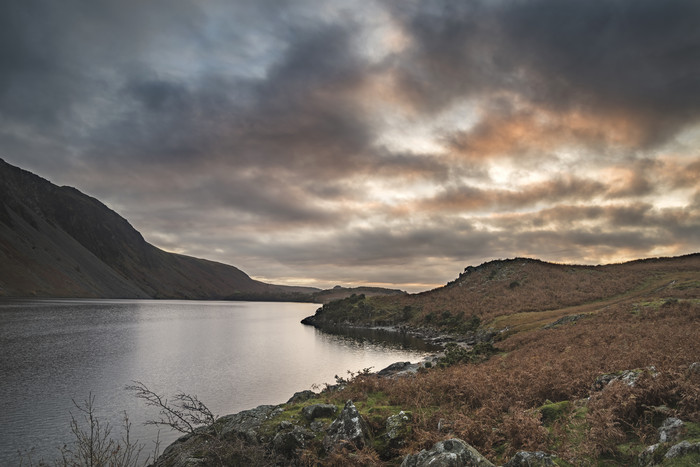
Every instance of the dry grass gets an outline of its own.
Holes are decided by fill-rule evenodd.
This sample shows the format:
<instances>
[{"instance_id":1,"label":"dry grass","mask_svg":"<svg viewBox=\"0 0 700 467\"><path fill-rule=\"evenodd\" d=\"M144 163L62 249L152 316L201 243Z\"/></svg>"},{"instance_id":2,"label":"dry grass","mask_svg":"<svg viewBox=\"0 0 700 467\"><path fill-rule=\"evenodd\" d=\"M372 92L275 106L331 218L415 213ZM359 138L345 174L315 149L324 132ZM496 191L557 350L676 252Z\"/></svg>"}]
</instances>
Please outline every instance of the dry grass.
<instances>
[{"instance_id":1,"label":"dry grass","mask_svg":"<svg viewBox=\"0 0 700 467\"><path fill-rule=\"evenodd\" d=\"M483 326L507 330L496 344L498 353L486 361L425 370L412 377L388 380L365 374L355 378L344 390L326 396L339 404L350 398L360 405L381 395L386 404L413 412L412 435L399 455L431 447L438 440L456 436L466 441L496 463L508 460L517 450L545 450L575 465L590 464L629 465L643 446L653 443L663 417L673 415L690 422L700 422L700 373L689 372L689 365L700 360L700 254L676 258L651 260L599 267L556 265L521 259L492 262L469 270L447 286L421 294L397 297L354 298L348 307L336 306L334 318L367 324L382 321L434 326L449 331L459 330L478 317ZM598 375L639 368L641 373L634 387L615 382L597 393L591 388ZM543 326L569 315L586 315L583 319L546 330Z\"/></svg>"},{"instance_id":2,"label":"dry grass","mask_svg":"<svg viewBox=\"0 0 700 467\"><path fill-rule=\"evenodd\" d=\"M631 302L616 304L589 318L557 329L532 331L511 336L498 344L502 354L480 364L459 365L422 372L414 377L390 380L367 376L359 377L342 392L334 395L338 402L348 399L360 401L377 392L384 394L389 404L414 412L414 435L405 451L414 452L448 436L455 436L463 439L494 460L502 461L521 449L553 452L574 463L608 454L620 455L617 446L626 441L647 442L652 431L654 407L667 406L672 413L686 420L700 422L700 374L687 372L689 364L700 359L700 305L691 301L670 301L660 306L639 307ZM586 406L585 418L572 409L552 426L545 426L537 407L549 402L581 400L591 395L591 385L597 376L621 370L654 366L659 374L644 373L633 388L622 384L614 384L602 392L594 393Z\"/></svg>"},{"instance_id":3,"label":"dry grass","mask_svg":"<svg viewBox=\"0 0 700 467\"><path fill-rule=\"evenodd\" d=\"M419 294L396 297L374 297L367 300L367 305L376 311L361 318L369 322L377 316L382 316L386 310L402 310L408 307L416 311L409 319L415 324L424 324L428 315L439 316L447 310L453 315L478 316L484 324L500 317L503 321L497 324L518 325L518 314L524 314L548 312L538 325L545 324L565 315L584 312L574 309L583 305L590 311L651 293L680 298L696 297L700 286L700 254L695 254L677 258L657 259L602 266L582 266L560 265L527 259L518 259L488 262L476 268L471 268L454 281L443 287ZM407 318L396 315L399 321ZM529 322L534 317L530 316L524 320Z\"/></svg>"}]
</instances>

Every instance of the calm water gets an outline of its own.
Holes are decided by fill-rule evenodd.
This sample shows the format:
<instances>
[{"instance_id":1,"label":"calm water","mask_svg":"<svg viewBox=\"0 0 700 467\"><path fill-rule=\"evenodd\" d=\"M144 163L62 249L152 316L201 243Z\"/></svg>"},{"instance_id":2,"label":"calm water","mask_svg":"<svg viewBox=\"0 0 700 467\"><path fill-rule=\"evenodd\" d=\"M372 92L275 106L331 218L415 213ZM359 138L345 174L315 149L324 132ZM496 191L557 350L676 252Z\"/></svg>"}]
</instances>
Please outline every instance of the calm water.
<instances>
[{"instance_id":1,"label":"calm water","mask_svg":"<svg viewBox=\"0 0 700 467\"><path fill-rule=\"evenodd\" d=\"M70 412L76 413L71 400L82 401L93 393L99 418L113 427L113 434L120 434L122 413L127 412L132 423L132 435L147 445L145 451L151 451L150 441L156 438L157 428L142 425L146 420L158 414L123 388L137 379L156 392L168 396L181 392L198 395L216 415L224 415L260 405L284 402L296 391L334 382L334 375L347 376L346 372L371 367L378 370L396 361L419 361L427 352L409 349L413 343L405 341L379 343L362 338L326 334L298 323L303 317L313 314L318 305L294 303L165 301L141 300L43 300L39 301L0 301L0 401L0 465L14 465L18 459L17 452L34 448L32 460L57 458L59 446L68 440ZM161 428L161 450L178 435Z\"/></svg>"}]
</instances>

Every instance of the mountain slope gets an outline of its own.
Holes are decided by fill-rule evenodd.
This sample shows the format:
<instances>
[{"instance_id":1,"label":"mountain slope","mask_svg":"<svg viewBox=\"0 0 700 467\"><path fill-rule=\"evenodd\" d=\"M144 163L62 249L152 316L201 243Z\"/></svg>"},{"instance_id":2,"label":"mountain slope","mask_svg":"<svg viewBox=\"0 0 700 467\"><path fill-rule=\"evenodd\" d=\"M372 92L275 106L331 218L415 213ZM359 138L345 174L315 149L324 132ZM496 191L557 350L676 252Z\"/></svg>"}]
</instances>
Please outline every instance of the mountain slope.
<instances>
[{"instance_id":1,"label":"mountain slope","mask_svg":"<svg viewBox=\"0 0 700 467\"><path fill-rule=\"evenodd\" d=\"M31 173L10 165L0 159L0 296L162 298L192 298L197 299L230 298L238 295L261 298L276 298L280 295L314 292L318 289L277 286L254 280L241 270L225 264L166 252L148 243L126 220L97 200L69 187L59 187Z\"/></svg>"}]
</instances>

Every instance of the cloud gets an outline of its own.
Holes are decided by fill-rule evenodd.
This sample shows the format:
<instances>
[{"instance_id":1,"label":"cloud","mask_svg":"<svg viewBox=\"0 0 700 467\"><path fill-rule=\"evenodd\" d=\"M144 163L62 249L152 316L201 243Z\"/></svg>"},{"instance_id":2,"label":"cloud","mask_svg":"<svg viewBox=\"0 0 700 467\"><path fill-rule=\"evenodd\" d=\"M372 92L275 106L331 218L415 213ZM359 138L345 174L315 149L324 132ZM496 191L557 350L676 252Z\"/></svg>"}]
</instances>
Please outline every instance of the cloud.
<instances>
[{"instance_id":1,"label":"cloud","mask_svg":"<svg viewBox=\"0 0 700 467\"><path fill-rule=\"evenodd\" d=\"M555 261L596 262L696 251L700 247L698 211L700 76L700 6L694 1L623 0L604 3L579 0L479 0L318 2L313 0L243 2L171 0L99 2L30 0L0 4L0 148L3 158L61 184L70 184L107 202L159 246L233 264L258 277L320 284L379 282L418 288L451 280L467 264L517 255L538 256Z\"/></svg>"},{"instance_id":2,"label":"cloud","mask_svg":"<svg viewBox=\"0 0 700 467\"><path fill-rule=\"evenodd\" d=\"M606 190L606 186L596 181L567 176L528 185L518 189L482 189L468 186L450 187L431 198L418 201L418 209L425 210L458 211L476 212L491 209L516 209L524 207L528 207L555 199L561 202L565 201L589 199L604 194Z\"/></svg>"},{"instance_id":3,"label":"cloud","mask_svg":"<svg viewBox=\"0 0 700 467\"><path fill-rule=\"evenodd\" d=\"M535 0L522 2L446 1L428 3L387 1L397 21L412 40L400 58L394 58L405 96L425 110L434 112L459 99L474 98L483 101L502 99L505 92L513 99L552 113L565 115L575 112L603 115L633 124L640 138L638 145L644 147L662 143L691 121L697 121L700 107L698 83L699 62L693 59L697 54L700 33L695 25L700 15L700 6L691 0L663 2L627 0L602 4L580 1Z\"/></svg>"}]
</instances>

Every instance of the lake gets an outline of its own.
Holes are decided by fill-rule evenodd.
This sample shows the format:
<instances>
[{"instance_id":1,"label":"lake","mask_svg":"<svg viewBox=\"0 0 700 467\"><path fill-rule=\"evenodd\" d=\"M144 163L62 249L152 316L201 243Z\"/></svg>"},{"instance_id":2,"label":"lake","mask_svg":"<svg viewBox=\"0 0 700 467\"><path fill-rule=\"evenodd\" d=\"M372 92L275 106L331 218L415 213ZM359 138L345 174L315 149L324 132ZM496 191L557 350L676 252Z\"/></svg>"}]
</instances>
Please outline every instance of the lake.
<instances>
[{"instance_id":1,"label":"lake","mask_svg":"<svg viewBox=\"0 0 700 467\"><path fill-rule=\"evenodd\" d=\"M72 401L81 402L94 395L97 415L103 423L109 422L114 438L122 434L121 421L125 410L132 424L131 436L146 445L144 452L150 453L159 429L143 423L158 416L156 409L147 406L124 387L138 380L155 392L170 398L178 393L196 394L217 416L233 413L260 405L284 403L294 392L335 383L335 375L343 376L370 367L377 371L396 361L418 361L429 353L427 349L419 350L418 341L396 335L380 340L327 334L299 323L301 319L314 313L319 304L296 303L130 300L0 300L0 399L3 405L0 415L0 465L12 465L18 462L18 451L32 451L32 460L53 460L59 457L58 447L70 440L70 414L79 415ZM160 428L161 452L179 434Z\"/></svg>"}]
</instances>

